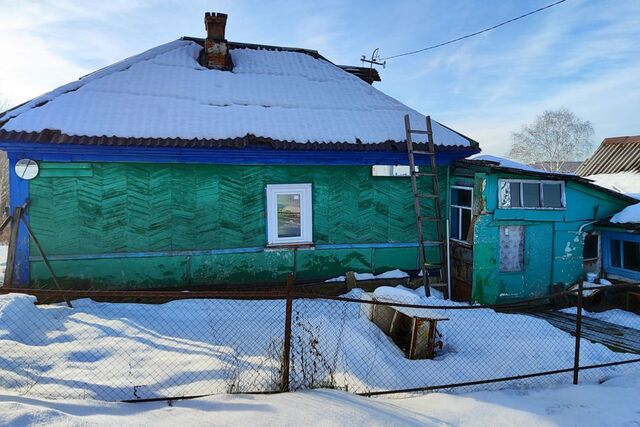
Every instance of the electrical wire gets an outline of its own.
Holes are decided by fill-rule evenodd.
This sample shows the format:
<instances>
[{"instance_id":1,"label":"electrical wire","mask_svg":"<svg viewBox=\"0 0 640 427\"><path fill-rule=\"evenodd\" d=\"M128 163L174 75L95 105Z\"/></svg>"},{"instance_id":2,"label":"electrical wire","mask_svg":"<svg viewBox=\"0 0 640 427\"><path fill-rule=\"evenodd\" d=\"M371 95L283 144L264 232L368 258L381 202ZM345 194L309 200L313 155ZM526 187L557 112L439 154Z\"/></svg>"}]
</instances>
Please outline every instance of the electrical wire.
<instances>
[{"instance_id":1,"label":"electrical wire","mask_svg":"<svg viewBox=\"0 0 640 427\"><path fill-rule=\"evenodd\" d=\"M393 55L380 59L383 60L387 60L396 58L415 54L447 45L456 42L481 34L492 30L513 22L545 10L560 4L568 0L560 0L553 3L532 11L492 26L470 34L463 36L444 42L413 51Z\"/></svg>"}]
</instances>

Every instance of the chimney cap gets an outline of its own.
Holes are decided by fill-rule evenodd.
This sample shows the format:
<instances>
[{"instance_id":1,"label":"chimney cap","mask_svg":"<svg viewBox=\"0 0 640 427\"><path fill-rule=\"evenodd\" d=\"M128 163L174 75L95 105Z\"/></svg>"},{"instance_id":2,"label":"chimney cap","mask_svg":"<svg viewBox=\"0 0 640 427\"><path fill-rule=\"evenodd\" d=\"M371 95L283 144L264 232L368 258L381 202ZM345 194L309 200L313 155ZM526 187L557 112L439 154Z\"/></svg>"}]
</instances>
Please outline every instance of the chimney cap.
<instances>
[{"instance_id":1,"label":"chimney cap","mask_svg":"<svg viewBox=\"0 0 640 427\"><path fill-rule=\"evenodd\" d=\"M216 12L206 12L204 19L205 24L205 28L207 32L207 38L213 40L220 41L225 40L225 30L227 18L227 14Z\"/></svg>"}]
</instances>

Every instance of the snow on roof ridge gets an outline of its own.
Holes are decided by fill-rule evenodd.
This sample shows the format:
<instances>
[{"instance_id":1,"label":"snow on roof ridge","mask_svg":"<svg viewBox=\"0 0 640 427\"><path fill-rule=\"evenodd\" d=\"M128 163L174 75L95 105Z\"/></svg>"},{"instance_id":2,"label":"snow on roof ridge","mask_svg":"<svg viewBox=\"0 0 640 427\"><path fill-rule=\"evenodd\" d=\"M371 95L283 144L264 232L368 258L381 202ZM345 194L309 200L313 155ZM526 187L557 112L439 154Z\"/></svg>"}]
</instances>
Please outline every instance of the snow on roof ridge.
<instances>
[{"instance_id":1,"label":"snow on roof ridge","mask_svg":"<svg viewBox=\"0 0 640 427\"><path fill-rule=\"evenodd\" d=\"M116 72L122 71L128 68L132 65L138 62L148 60L172 50L186 45L190 42L179 39L152 48L145 51L99 69L81 77L77 80L58 87L51 91L30 100L12 109L6 111L4 115L0 115L0 119L6 122L33 108L36 108L46 103L51 101L57 97L66 93L77 90L83 86L95 80ZM6 124L4 122L0 129ZM178 44L182 46L173 46Z\"/></svg>"},{"instance_id":2,"label":"snow on roof ridge","mask_svg":"<svg viewBox=\"0 0 640 427\"><path fill-rule=\"evenodd\" d=\"M130 138L163 138L219 140L241 138L249 134L280 141L332 143L384 143L390 141L403 142L405 137L403 118L406 113L411 116L413 129L425 129L425 116L325 59L316 58L307 53L242 47L230 49L235 63L233 72L208 70L199 65L198 58L202 46L191 40L180 39L154 48L104 68L19 106L5 115L2 130L20 132L42 132L49 129L71 136L107 136ZM433 132L436 145L476 147L476 142L434 120ZM425 142L423 138L416 138L416 142Z\"/></svg>"}]
</instances>

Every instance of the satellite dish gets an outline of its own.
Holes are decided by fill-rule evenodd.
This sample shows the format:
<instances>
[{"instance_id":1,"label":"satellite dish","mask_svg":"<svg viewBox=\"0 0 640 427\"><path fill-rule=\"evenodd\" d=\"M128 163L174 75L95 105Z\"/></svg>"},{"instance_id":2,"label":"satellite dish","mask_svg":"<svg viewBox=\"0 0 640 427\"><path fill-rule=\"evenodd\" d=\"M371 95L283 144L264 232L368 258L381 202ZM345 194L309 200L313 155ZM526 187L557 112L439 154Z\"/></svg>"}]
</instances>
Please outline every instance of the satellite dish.
<instances>
[{"instance_id":1,"label":"satellite dish","mask_svg":"<svg viewBox=\"0 0 640 427\"><path fill-rule=\"evenodd\" d=\"M15 166L15 172L18 177L25 180L29 180L34 179L38 175L39 171L39 167L36 161L29 159L20 159Z\"/></svg>"}]
</instances>

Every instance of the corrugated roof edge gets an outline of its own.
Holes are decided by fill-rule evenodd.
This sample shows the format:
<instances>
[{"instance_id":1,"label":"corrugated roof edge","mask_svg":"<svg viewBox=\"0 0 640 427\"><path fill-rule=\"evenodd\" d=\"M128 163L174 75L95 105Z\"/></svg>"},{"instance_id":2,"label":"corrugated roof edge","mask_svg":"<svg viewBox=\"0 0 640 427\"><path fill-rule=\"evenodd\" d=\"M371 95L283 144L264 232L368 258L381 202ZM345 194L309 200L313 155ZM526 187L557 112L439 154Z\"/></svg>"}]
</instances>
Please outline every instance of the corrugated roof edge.
<instances>
[{"instance_id":1,"label":"corrugated roof edge","mask_svg":"<svg viewBox=\"0 0 640 427\"><path fill-rule=\"evenodd\" d=\"M462 159L454 161L454 166L458 165L463 166L473 166L488 167L492 169L517 174L549 179L549 178L573 181L582 184L591 188L608 194L626 201L637 203L637 199L604 187L597 185L591 180L574 174L554 173L543 171L538 172L502 166L496 162L482 160Z\"/></svg>"},{"instance_id":2,"label":"corrugated roof edge","mask_svg":"<svg viewBox=\"0 0 640 427\"><path fill-rule=\"evenodd\" d=\"M399 142L391 140L379 143L368 143L336 142L332 143L311 141L303 143L291 141L283 141L249 134L242 138L224 139L193 139L171 138L146 138L103 136L81 136L64 134L58 130L46 129L40 132L8 131L0 130L0 141L24 142L29 143L42 143L111 146L153 147L206 148L227 148L264 147L275 149L300 150L309 150L313 151L324 150L349 151L406 151L406 145L404 141ZM466 151L474 151L478 148L459 145L436 145L436 151L443 152ZM426 148L427 143L415 143L415 147Z\"/></svg>"},{"instance_id":3,"label":"corrugated roof edge","mask_svg":"<svg viewBox=\"0 0 640 427\"><path fill-rule=\"evenodd\" d=\"M609 174L623 172L640 172L640 135L622 136L605 138L590 157L582 163L576 171L577 175L586 176L600 174Z\"/></svg>"}]
</instances>

